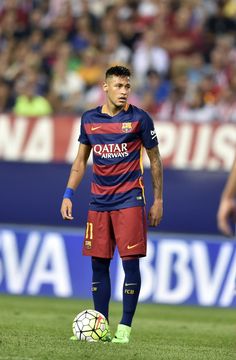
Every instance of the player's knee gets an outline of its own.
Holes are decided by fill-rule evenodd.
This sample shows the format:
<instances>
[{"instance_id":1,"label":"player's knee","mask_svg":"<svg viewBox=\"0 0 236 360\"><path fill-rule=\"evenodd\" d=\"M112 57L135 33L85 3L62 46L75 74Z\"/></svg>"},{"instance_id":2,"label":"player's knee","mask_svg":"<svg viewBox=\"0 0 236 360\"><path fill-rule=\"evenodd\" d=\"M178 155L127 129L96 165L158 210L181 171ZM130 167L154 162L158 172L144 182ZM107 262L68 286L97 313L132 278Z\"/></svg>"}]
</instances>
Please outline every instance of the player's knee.
<instances>
[{"instance_id":1,"label":"player's knee","mask_svg":"<svg viewBox=\"0 0 236 360\"><path fill-rule=\"evenodd\" d=\"M110 259L96 258L93 257L92 260L92 268L93 272L99 273L98 272L102 273L107 272L109 271L110 263Z\"/></svg>"},{"instance_id":2,"label":"player's knee","mask_svg":"<svg viewBox=\"0 0 236 360\"><path fill-rule=\"evenodd\" d=\"M131 259L127 259L129 260L122 259L122 263L125 274L138 274L140 273L139 262L139 258L135 258Z\"/></svg>"}]
</instances>

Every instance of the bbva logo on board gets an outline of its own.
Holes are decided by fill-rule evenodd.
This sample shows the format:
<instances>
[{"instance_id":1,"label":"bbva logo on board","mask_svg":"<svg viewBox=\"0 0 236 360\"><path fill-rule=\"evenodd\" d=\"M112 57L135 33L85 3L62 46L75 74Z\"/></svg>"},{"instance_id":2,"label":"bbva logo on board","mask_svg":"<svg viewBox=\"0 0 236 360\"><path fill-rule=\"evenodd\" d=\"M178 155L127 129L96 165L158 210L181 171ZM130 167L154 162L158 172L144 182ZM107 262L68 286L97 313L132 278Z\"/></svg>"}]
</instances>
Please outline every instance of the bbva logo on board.
<instances>
[{"instance_id":1,"label":"bbva logo on board","mask_svg":"<svg viewBox=\"0 0 236 360\"><path fill-rule=\"evenodd\" d=\"M58 233L47 233L43 234L35 231L29 232L25 238L25 235L18 238L15 232L10 230L0 231L0 289L4 286L6 292L13 294L23 294L36 295L40 294L42 285L47 285L52 286L53 295L67 297L72 295L72 288L68 261L63 237Z\"/></svg>"},{"instance_id":2,"label":"bbva logo on board","mask_svg":"<svg viewBox=\"0 0 236 360\"><path fill-rule=\"evenodd\" d=\"M160 234L158 241L149 241L148 246L148 253L146 258L142 259L141 265L142 283L140 298L141 301L150 301L155 303L178 304L192 304L204 306L236 306L236 294L235 290L236 282L236 245L232 242L217 241L215 242L199 240L187 240L182 238L170 237L162 238ZM120 261L118 268L115 295L116 300L121 300L122 292L120 291L123 281L123 274L122 265Z\"/></svg>"},{"instance_id":3,"label":"bbva logo on board","mask_svg":"<svg viewBox=\"0 0 236 360\"><path fill-rule=\"evenodd\" d=\"M235 290L236 268L236 244L232 241L206 241L207 237L202 239L193 239L192 235L179 237L157 235L151 235L148 244L148 252L147 257L141 260L141 267L142 285L140 297L140 301L150 301L155 303L178 304L191 304L205 306L236 306ZM82 262L82 256L78 245L82 240L82 234L74 235L67 233L30 231L22 233L8 229L0 230L0 292L5 292L13 294L42 295L51 295L65 297L76 296L91 297L90 288L90 260ZM114 260L115 266L111 269L113 298L119 301L122 297L122 288L124 276L121 262L116 255ZM79 283L81 279L89 286L85 289Z\"/></svg>"}]
</instances>

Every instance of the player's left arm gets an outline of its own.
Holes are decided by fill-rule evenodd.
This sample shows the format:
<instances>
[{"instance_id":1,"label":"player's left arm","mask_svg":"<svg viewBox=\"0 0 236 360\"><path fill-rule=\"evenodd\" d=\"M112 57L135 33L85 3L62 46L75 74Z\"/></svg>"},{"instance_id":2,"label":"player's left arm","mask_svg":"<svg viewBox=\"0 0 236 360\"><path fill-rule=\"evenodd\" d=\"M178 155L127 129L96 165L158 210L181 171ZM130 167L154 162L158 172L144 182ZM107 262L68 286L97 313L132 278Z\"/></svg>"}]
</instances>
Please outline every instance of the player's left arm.
<instances>
[{"instance_id":1,"label":"player's left arm","mask_svg":"<svg viewBox=\"0 0 236 360\"><path fill-rule=\"evenodd\" d=\"M152 179L153 191L154 199L153 204L150 209L148 217L149 217L149 225L152 226L157 226L160 222L162 218L163 214L163 168L159 150L158 145L157 145L150 149L146 149L146 151L150 161L150 166Z\"/></svg>"}]
</instances>

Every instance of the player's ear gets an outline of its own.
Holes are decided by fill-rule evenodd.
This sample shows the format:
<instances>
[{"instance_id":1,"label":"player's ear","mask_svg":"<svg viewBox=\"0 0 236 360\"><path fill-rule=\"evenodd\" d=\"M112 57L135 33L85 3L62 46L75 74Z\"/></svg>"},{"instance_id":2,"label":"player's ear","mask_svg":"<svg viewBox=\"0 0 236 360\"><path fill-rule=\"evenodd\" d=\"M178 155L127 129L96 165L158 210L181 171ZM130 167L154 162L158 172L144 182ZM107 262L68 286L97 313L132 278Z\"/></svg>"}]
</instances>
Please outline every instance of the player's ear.
<instances>
[{"instance_id":1,"label":"player's ear","mask_svg":"<svg viewBox=\"0 0 236 360\"><path fill-rule=\"evenodd\" d=\"M103 89L106 93L108 89L108 85L106 81L104 81L103 84Z\"/></svg>"}]
</instances>

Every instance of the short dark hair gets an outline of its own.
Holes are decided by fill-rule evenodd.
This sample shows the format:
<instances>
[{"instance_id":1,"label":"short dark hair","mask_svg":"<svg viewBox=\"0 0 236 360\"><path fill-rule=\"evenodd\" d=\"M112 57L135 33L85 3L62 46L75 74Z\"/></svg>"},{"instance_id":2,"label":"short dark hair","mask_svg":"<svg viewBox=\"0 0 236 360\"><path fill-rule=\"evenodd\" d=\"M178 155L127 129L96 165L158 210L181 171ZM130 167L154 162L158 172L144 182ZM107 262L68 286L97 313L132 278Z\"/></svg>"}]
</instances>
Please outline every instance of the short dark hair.
<instances>
[{"instance_id":1,"label":"short dark hair","mask_svg":"<svg viewBox=\"0 0 236 360\"><path fill-rule=\"evenodd\" d=\"M117 66L119 65L111 67L106 71L105 78L106 78L110 77L114 75L114 76L125 77L130 77L131 75L131 73L129 69L123 66Z\"/></svg>"}]
</instances>

